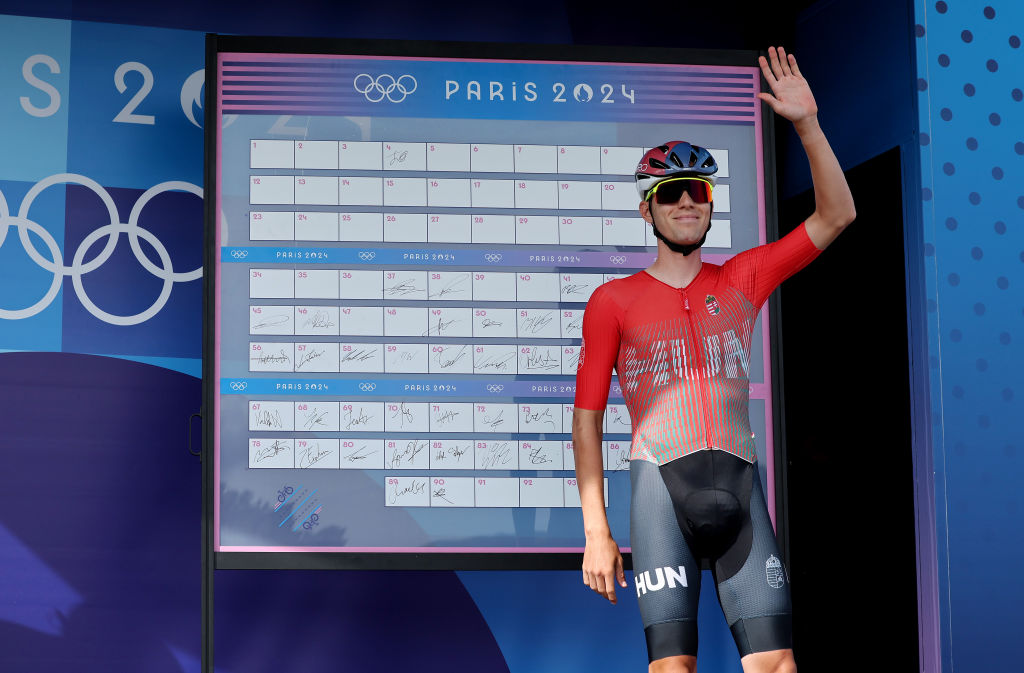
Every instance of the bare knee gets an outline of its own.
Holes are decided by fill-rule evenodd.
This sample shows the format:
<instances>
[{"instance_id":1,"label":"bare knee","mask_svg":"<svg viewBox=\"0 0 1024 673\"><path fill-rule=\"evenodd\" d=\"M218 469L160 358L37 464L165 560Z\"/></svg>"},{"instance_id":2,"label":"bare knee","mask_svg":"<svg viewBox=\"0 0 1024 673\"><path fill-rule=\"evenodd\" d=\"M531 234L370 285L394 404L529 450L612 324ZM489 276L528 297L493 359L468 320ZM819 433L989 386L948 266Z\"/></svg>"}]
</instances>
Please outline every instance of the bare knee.
<instances>
[{"instance_id":1,"label":"bare knee","mask_svg":"<svg viewBox=\"0 0 1024 673\"><path fill-rule=\"evenodd\" d=\"M741 662L745 673L796 673L797 669L791 648L750 654L742 658Z\"/></svg>"},{"instance_id":2,"label":"bare knee","mask_svg":"<svg viewBox=\"0 0 1024 673\"><path fill-rule=\"evenodd\" d=\"M662 658L650 663L649 668L649 673L696 673L696 657L692 656L681 655Z\"/></svg>"}]
</instances>

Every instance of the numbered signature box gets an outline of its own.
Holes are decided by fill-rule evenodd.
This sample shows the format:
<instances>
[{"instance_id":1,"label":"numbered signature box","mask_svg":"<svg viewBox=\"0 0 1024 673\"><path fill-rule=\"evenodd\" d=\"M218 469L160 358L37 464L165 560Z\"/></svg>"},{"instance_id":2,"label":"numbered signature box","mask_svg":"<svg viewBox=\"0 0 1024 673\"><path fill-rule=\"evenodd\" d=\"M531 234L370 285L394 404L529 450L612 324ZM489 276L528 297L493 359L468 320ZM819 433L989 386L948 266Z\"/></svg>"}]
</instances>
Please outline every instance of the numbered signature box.
<instances>
[{"instance_id":1,"label":"numbered signature box","mask_svg":"<svg viewBox=\"0 0 1024 673\"><path fill-rule=\"evenodd\" d=\"M284 401L257 401L249 402L249 422L248 427L249 431L294 432L294 411L292 402Z\"/></svg>"},{"instance_id":2,"label":"numbered signature box","mask_svg":"<svg viewBox=\"0 0 1024 673\"><path fill-rule=\"evenodd\" d=\"M426 171L426 143L385 142L382 147L383 153L383 161L382 166L383 170L410 171Z\"/></svg>"},{"instance_id":3,"label":"numbered signature box","mask_svg":"<svg viewBox=\"0 0 1024 673\"><path fill-rule=\"evenodd\" d=\"M464 172L470 171L470 145L455 143L428 143L427 148L426 159L428 171L441 171Z\"/></svg>"},{"instance_id":4,"label":"numbered signature box","mask_svg":"<svg viewBox=\"0 0 1024 673\"><path fill-rule=\"evenodd\" d=\"M631 450L631 442L627 441L610 441L606 443L607 445L607 469L615 471L629 469Z\"/></svg>"},{"instance_id":5,"label":"numbered signature box","mask_svg":"<svg viewBox=\"0 0 1024 673\"><path fill-rule=\"evenodd\" d=\"M455 214L428 214L427 236L428 242L461 243L472 243L471 215Z\"/></svg>"},{"instance_id":6,"label":"numbered signature box","mask_svg":"<svg viewBox=\"0 0 1024 673\"><path fill-rule=\"evenodd\" d=\"M615 210L636 211L640 200L633 182L602 182L600 194L601 208L605 210Z\"/></svg>"},{"instance_id":7,"label":"numbered signature box","mask_svg":"<svg viewBox=\"0 0 1024 673\"><path fill-rule=\"evenodd\" d=\"M473 214L472 219L472 243L515 243L515 217L510 215L493 215Z\"/></svg>"},{"instance_id":8,"label":"numbered signature box","mask_svg":"<svg viewBox=\"0 0 1024 673\"><path fill-rule=\"evenodd\" d=\"M518 373L525 374L550 375L561 375L561 345L519 345L518 350Z\"/></svg>"},{"instance_id":9,"label":"numbered signature box","mask_svg":"<svg viewBox=\"0 0 1024 673\"><path fill-rule=\"evenodd\" d=\"M513 344L479 344L473 347L473 374L517 374L517 346Z\"/></svg>"},{"instance_id":10,"label":"numbered signature box","mask_svg":"<svg viewBox=\"0 0 1024 673\"><path fill-rule=\"evenodd\" d=\"M476 466L476 470L514 470L519 469L518 452L518 443L513 440L477 440L474 446Z\"/></svg>"},{"instance_id":11,"label":"numbered signature box","mask_svg":"<svg viewBox=\"0 0 1024 673\"><path fill-rule=\"evenodd\" d=\"M249 215L250 219L250 241L283 241L294 240L295 236L294 219L292 212L278 211L251 211Z\"/></svg>"},{"instance_id":12,"label":"numbered signature box","mask_svg":"<svg viewBox=\"0 0 1024 673\"><path fill-rule=\"evenodd\" d=\"M431 432L473 432L473 403L434 402L429 404L429 424Z\"/></svg>"},{"instance_id":13,"label":"numbered signature box","mask_svg":"<svg viewBox=\"0 0 1024 673\"><path fill-rule=\"evenodd\" d=\"M427 183L427 204L432 207L467 207L471 206L470 179L440 178L428 178Z\"/></svg>"},{"instance_id":14,"label":"numbered signature box","mask_svg":"<svg viewBox=\"0 0 1024 673\"><path fill-rule=\"evenodd\" d=\"M384 439L345 438L340 440L339 456L341 469L384 469Z\"/></svg>"},{"instance_id":15,"label":"numbered signature box","mask_svg":"<svg viewBox=\"0 0 1024 673\"><path fill-rule=\"evenodd\" d=\"M591 146L559 146L557 155L558 161L558 172L564 174L599 174L601 170L601 161L600 148Z\"/></svg>"},{"instance_id":16,"label":"numbered signature box","mask_svg":"<svg viewBox=\"0 0 1024 673\"><path fill-rule=\"evenodd\" d=\"M296 204L322 205L338 205L338 197L339 181L338 177L318 176L295 176L294 197Z\"/></svg>"},{"instance_id":17,"label":"numbered signature box","mask_svg":"<svg viewBox=\"0 0 1024 673\"><path fill-rule=\"evenodd\" d=\"M564 490L562 479L552 478L523 477L519 479L520 489L520 507L556 507L560 508L564 506Z\"/></svg>"},{"instance_id":18,"label":"numbered signature box","mask_svg":"<svg viewBox=\"0 0 1024 673\"><path fill-rule=\"evenodd\" d=\"M430 493L430 507L473 507L475 503L474 477L462 477L438 476L431 478Z\"/></svg>"},{"instance_id":19,"label":"numbered signature box","mask_svg":"<svg viewBox=\"0 0 1024 673\"><path fill-rule=\"evenodd\" d=\"M445 337L472 337L472 308L450 307L438 307L429 309L427 329L420 336Z\"/></svg>"},{"instance_id":20,"label":"numbered signature box","mask_svg":"<svg viewBox=\"0 0 1024 673\"><path fill-rule=\"evenodd\" d=\"M391 242L427 242L427 215L419 213L386 213L384 217L384 241Z\"/></svg>"},{"instance_id":21,"label":"numbered signature box","mask_svg":"<svg viewBox=\"0 0 1024 673\"><path fill-rule=\"evenodd\" d=\"M425 476L394 476L390 475L385 477L385 505L403 507L430 507L430 495L428 487L431 477Z\"/></svg>"},{"instance_id":22,"label":"numbered signature box","mask_svg":"<svg viewBox=\"0 0 1024 673\"><path fill-rule=\"evenodd\" d=\"M248 464L250 468L295 468L295 461L294 440L286 438L279 439L271 437L256 437L249 439L249 459Z\"/></svg>"},{"instance_id":23,"label":"numbered signature box","mask_svg":"<svg viewBox=\"0 0 1024 673\"><path fill-rule=\"evenodd\" d=\"M251 269L249 273L249 298L267 298L271 299L282 298L294 298L294 272L290 269Z\"/></svg>"},{"instance_id":24,"label":"numbered signature box","mask_svg":"<svg viewBox=\"0 0 1024 673\"><path fill-rule=\"evenodd\" d=\"M563 480L564 488L563 492L564 496L565 507L576 508L581 508L581 501L576 478L566 478ZM608 488L608 481L606 477L603 481L605 506L609 507Z\"/></svg>"},{"instance_id":25,"label":"numbered signature box","mask_svg":"<svg viewBox=\"0 0 1024 673\"><path fill-rule=\"evenodd\" d=\"M711 223L711 228L708 232L705 247L722 248L732 248L731 229L731 221L726 219L712 218Z\"/></svg>"},{"instance_id":26,"label":"numbered signature box","mask_svg":"<svg viewBox=\"0 0 1024 673\"><path fill-rule=\"evenodd\" d=\"M604 431L607 433L616 433L631 434L632 430L631 421L626 404L609 404L606 408L606 412L604 416Z\"/></svg>"},{"instance_id":27,"label":"numbered signature box","mask_svg":"<svg viewBox=\"0 0 1024 673\"><path fill-rule=\"evenodd\" d=\"M339 306L339 335L344 336L382 336L384 332L384 311L383 307L367 306Z\"/></svg>"},{"instance_id":28,"label":"numbered signature box","mask_svg":"<svg viewBox=\"0 0 1024 673\"><path fill-rule=\"evenodd\" d=\"M516 281L516 273L479 271L473 273L473 299L479 301L515 301L517 297Z\"/></svg>"},{"instance_id":29,"label":"numbered signature box","mask_svg":"<svg viewBox=\"0 0 1024 673\"><path fill-rule=\"evenodd\" d=\"M295 372L331 372L335 373L339 371L339 343L298 342L294 344Z\"/></svg>"},{"instance_id":30,"label":"numbered signature box","mask_svg":"<svg viewBox=\"0 0 1024 673\"><path fill-rule=\"evenodd\" d=\"M427 271L413 271L397 269L383 272L383 297L387 299L418 300L427 299Z\"/></svg>"},{"instance_id":31,"label":"numbered signature box","mask_svg":"<svg viewBox=\"0 0 1024 673\"><path fill-rule=\"evenodd\" d=\"M464 301L472 299L473 291L472 274L468 271L454 271L450 272L440 271L429 272L428 281L428 299L451 301Z\"/></svg>"},{"instance_id":32,"label":"numbered signature box","mask_svg":"<svg viewBox=\"0 0 1024 673\"><path fill-rule=\"evenodd\" d=\"M518 208L553 209L558 207L557 181L522 180L515 183L515 206Z\"/></svg>"},{"instance_id":33,"label":"numbered signature box","mask_svg":"<svg viewBox=\"0 0 1024 673\"><path fill-rule=\"evenodd\" d=\"M578 339L582 338L582 326L584 313L584 309L563 309L559 312L561 321L560 326L560 338Z\"/></svg>"},{"instance_id":34,"label":"numbered signature box","mask_svg":"<svg viewBox=\"0 0 1024 673\"><path fill-rule=\"evenodd\" d=\"M368 402L355 400L357 401L339 401L340 413L340 432L384 432L384 402Z\"/></svg>"},{"instance_id":35,"label":"numbered signature box","mask_svg":"<svg viewBox=\"0 0 1024 673\"><path fill-rule=\"evenodd\" d=\"M561 408L560 404L531 403L519 405L519 432L536 433L542 434L547 433L563 433ZM560 457L557 464L561 464ZM548 470L557 468L544 468Z\"/></svg>"},{"instance_id":36,"label":"numbered signature box","mask_svg":"<svg viewBox=\"0 0 1024 673\"><path fill-rule=\"evenodd\" d=\"M580 346L570 345L561 347L562 359L562 375L576 375L579 364Z\"/></svg>"},{"instance_id":37,"label":"numbered signature box","mask_svg":"<svg viewBox=\"0 0 1024 673\"><path fill-rule=\"evenodd\" d=\"M249 372L294 372L294 344L290 343L266 342L249 342Z\"/></svg>"},{"instance_id":38,"label":"numbered signature box","mask_svg":"<svg viewBox=\"0 0 1024 673\"><path fill-rule=\"evenodd\" d=\"M428 345L423 343L402 343L400 344L384 344L384 372L392 374L425 374L429 372L428 355Z\"/></svg>"},{"instance_id":39,"label":"numbered signature box","mask_svg":"<svg viewBox=\"0 0 1024 673\"><path fill-rule=\"evenodd\" d=\"M403 402L386 402L384 427L386 432L429 432L429 426L428 403L422 402Z\"/></svg>"},{"instance_id":40,"label":"numbered signature box","mask_svg":"<svg viewBox=\"0 0 1024 673\"><path fill-rule=\"evenodd\" d=\"M518 432L518 409L516 404L488 403L477 403L473 405L474 416L473 420L474 432L483 433L513 433Z\"/></svg>"},{"instance_id":41,"label":"numbered signature box","mask_svg":"<svg viewBox=\"0 0 1024 673\"><path fill-rule=\"evenodd\" d=\"M601 173L607 175L634 175L638 165L644 153L643 148L639 147L601 147Z\"/></svg>"},{"instance_id":42,"label":"numbered signature box","mask_svg":"<svg viewBox=\"0 0 1024 673\"><path fill-rule=\"evenodd\" d=\"M347 141L349 142L339 142L339 149L338 168L345 170L382 170L382 142Z\"/></svg>"},{"instance_id":43,"label":"numbered signature box","mask_svg":"<svg viewBox=\"0 0 1024 673\"><path fill-rule=\"evenodd\" d=\"M516 277L516 298L520 301L549 302L559 302L559 283L558 274L552 273L518 273Z\"/></svg>"},{"instance_id":44,"label":"numbered signature box","mask_svg":"<svg viewBox=\"0 0 1024 673\"><path fill-rule=\"evenodd\" d=\"M563 470L563 463L562 447L560 441L548 441L524 440L519 442L519 459L520 469L527 470Z\"/></svg>"},{"instance_id":45,"label":"numbered signature box","mask_svg":"<svg viewBox=\"0 0 1024 673\"><path fill-rule=\"evenodd\" d=\"M514 157L515 173L543 173L554 174L558 172L557 147L550 145L515 145L514 150Z\"/></svg>"},{"instance_id":46,"label":"numbered signature box","mask_svg":"<svg viewBox=\"0 0 1024 673\"><path fill-rule=\"evenodd\" d=\"M601 210L601 183L585 181L558 181L558 207L562 209L575 210L579 209L592 210Z\"/></svg>"},{"instance_id":47,"label":"numbered signature box","mask_svg":"<svg viewBox=\"0 0 1024 673\"><path fill-rule=\"evenodd\" d=\"M339 402L299 401L294 403L295 431L300 432L338 432L340 428Z\"/></svg>"},{"instance_id":48,"label":"numbered signature box","mask_svg":"<svg viewBox=\"0 0 1024 673\"><path fill-rule=\"evenodd\" d=\"M473 310L473 337L512 338L517 336L515 309L478 308Z\"/></svg>"},{"instance_id":49,"label":"numbered signature box","mask_svg":"<svg viewBox=\"0 0 1024 673\"><path fill-rule=\"evenodd\" d=\"M384 307L384 332L386 336L423 336L427 329L427 307Z\"/></svg>"},{"instance_id":50,"label":"numbered signature box","mask_svg":"<svg viewBox=\"0 0 1024 673\"><path fill-rule=\"evenodd\" d=\"M557 309L519 309L517 313L517 336L524 338L560 338L560 328Z\"/></svg>"},{"instance_id":51,"label":"numbered signature box","mask_svg":"<svg viewBox=\"0 0 1024 673\"><path fill-rule=\"evenodd\" d=\"M301 469L339 469L340 465L339 458L339 440L326 438L295 439L295 467Z\"/></svg>"},{"instance_id":52,"label":"numbered signature box","mask_svg":"<svg viewBox=\"0 0 1024 673\"><path fill-rule=\"evenodd\" d=\"M330 269L301 269L295 271L294 289L296 298L322 299L338 299L339 287L338 271Z\"/></svg>"},{"instance_id":53,"label":"numbered signature box","mask_svg":"<svg viewBox=\"0 0 1024 673\"><path fill-rule=\"evenodd\" d=\"M497 507L519 507L519 487L518 478L511 478L481 477L475 479L475 499L476 507L486 508Z\"/></svg>"},{"instance_id":54,"label":"numbered signature box","mask_svg":"<svg viewBox=\"0 0 1024 673\"><path fill-rule=\"evenodd\" d=\"M385 450L385 470L400 470L407 469L426 470L429 466L429 441L425 439L386 439L384 444Z\"/></svg>"},{"instance_id":55,"label":"numbered signature box","mask_svg":"<svg viewBox=\"0 0 1024 673\"><path fill-rule=\"evenodd\" d=\"M516 243L521 244L540 244L557 245L559 241L558 217L548 216L530 215L532 216L520 216L516 217L515 231Z\"/></svg>"},{"instance_id":56,"label":"numbered signature box","mask_svg":"<svg viewBox=\"0 0 1024 673\"><path fill-rule=\"evenodd\" d=\"M472 352L473 346L469 344L429 344L428 369L430 374L472 374Z\"/></svg>"},{"instance_id":57,"label":"numbered signature box","mask_svg":"<svg viewBox=\"0 0 1024 673\"><path fill-rule=\"evenodd\" d=\"M249 180L250 184L250 195L249 202L253 205L294 205L294 176L262 176L251 176Z\"/></svg>"},{"instance_id":58,"label":"numbered signature box","mask_svg":"<svg viewBox=\"0 0 1024 673\"><path fill-rule=\"evenodd\" d=\"M339 143L335 141L314 141L304 140L295 142L295 169L335 170L339 168Z\"/></svg>"},{"instance_id":59,"label":"numbered signature box","mask_svg":"<svg viewBox=\"0 0 1024 673\"><path fill-rule=\"evenodd\" d=\"M324 241L335 242L339 240L338 213L310 211L306 212L295 212L294 217L294 232L295 240L304 241Z\"/></svg>"},{"instance_id":60,"label":"numbered signature box","mask_svg":"<svg viewBox=\"0 0 1024 673\"><path fill-rule=\"evenodd\" d=\"M514 172L512 145L490 144L473 144L471 150L471 172Z\"/></svg>"},{"instance_id":61,"label":"numbered signature box","mask_svg":"<svg viewBox=\"0 0 1024 673\"><path fill-rule=\"evenodd\" d=\"M340 353L339 364L339 373L384 373L384 344L374 343L338 343Z\"/></svg>"},{"instance_id":62,"label":"numbered signature box","mask_svg":"<svg viewBox=\"0 0 1024 673\"><path fill-rule=\"evenodd\" d=\"M602 234L602 245L629 246L646 246L646 232L651 227L641 217L614 217L603 219Z\"/></svg>"},{"instance_id":63,"label":"numbered signature box","mask_svg":"<svg viewBox=\"0 0 1024 673\"><path fill-rule=\"evenodd\" d=\"M430 464L432 469L449 469L470 470L475 469L474 450L474 440L470 439L461 440L445 439L443 440L431 440Z\"/></svg>"},{"instance_id":64,"label":"numbered signature box","mask_svg":"<svg viewBox=\"0 0 1024 673\"><path fill-rule=\"evenodd\" d=\"M384 298L383 289L384 272L373 270L357 270L341 269L339 273L340 282L339 293L339 299L359 299L378 300Z\"/></svg>"},{"instance_id":65,"label":"numbered signature box","mask_svg":"<svg viewBox=\"0 0 1024 673\"><path fill-rule=\"evenodd\" d=\"M561 245L602 245L602 218L598 217L576 216L560 216L558 220L558 237Z\"/></svg>"},{"instance_id":66,"label":"numbered signature box","mask_svg":"<svg viewBox=\"0 0 1024 673\"><path fill-rule=\"evenodd\" d=\"M339 241L363 241L380 242L384 240L383 213L339 213Z\"/></svg>"},{"instance_id":67,"label":"numbered signature box","mask_svg":"<svg viewBox=\"0 0 1024 673\"><path fill-rule=\"evenodd\" d=\"M263 305L252 305L249 313L250 323L250 334L257 335L293 335L295 330L294 311L293 306Z\"/></svg>"},{"instance_id":68,"label":"numbered signature box","mask_svg":"<svg viewBox=\"0 0 1024 673\"><path fill-rule=\"evenodd\" d=\"M474 179L471 183L471 196L472 206L486 208L515 208L514 185L514 180Z\"/></svg>"},{"instance_id":69,"label":"numbered signature box","mask_svg":"<svg viewBox=\"0 0 1024 673\"><path fill-rule=\"evenodd\" d=\"M384 182L382 178L376 177L352 177L339 177L338 198L338 205L345 206L380 206L384 204L384 198L383 194Z\"/></svg>"},{"instance_id":70,"label":"numbered signature box","mask_svg":"<svg viewBox=\"0 0 1024 673\"><path fill-rule=\"evenodd\" d=\"M572 273L559 275L560 288L559 292L561 301L568 302L587 302L592 294L604 281L603 274Z\"/></svg>"},{"instance_id":71,"label":"numbered signature box","mask_svg":"<svg viewBox=\"0 0 1024 673\"><path fill-rule=\"evenodd\" d=\"M276 168L289 169L294 168L294 146L292 140L267 140L253 139L250 144L250 169Z\"/></svg>"}]
</instances>

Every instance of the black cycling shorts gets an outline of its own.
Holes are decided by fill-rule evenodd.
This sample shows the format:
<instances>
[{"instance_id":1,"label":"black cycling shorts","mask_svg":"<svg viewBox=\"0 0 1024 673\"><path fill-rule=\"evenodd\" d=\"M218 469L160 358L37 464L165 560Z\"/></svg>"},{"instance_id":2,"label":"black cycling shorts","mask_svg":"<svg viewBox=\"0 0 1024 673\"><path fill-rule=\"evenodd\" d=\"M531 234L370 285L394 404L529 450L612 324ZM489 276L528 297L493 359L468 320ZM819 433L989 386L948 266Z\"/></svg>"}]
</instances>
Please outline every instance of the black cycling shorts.
<instances>
[{"instance_id":1,"label":"black cycling shorts","mask_svg":"<svg viewBox=\"0 0 1024 673\"><path fill-rule=\"evenodd\" d=\"M676 655L697 655L697 610L701 578L701 561L705 561L713 573L719 600L741 656L751 653L792 648L791 605L788 576L782 563L756 466L720 449L695 452L660 466L643 460L631 460L631 541L635 586L644 627L650 661Z\"/></svg>"}]
</instances>

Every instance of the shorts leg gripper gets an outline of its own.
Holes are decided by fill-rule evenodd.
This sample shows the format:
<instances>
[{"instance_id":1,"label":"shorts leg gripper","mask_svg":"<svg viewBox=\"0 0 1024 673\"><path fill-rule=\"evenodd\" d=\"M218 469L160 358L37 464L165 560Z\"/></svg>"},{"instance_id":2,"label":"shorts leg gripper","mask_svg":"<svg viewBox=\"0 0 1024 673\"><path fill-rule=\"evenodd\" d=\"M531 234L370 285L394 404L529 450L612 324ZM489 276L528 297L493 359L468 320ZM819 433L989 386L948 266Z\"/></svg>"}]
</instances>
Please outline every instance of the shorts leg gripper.
<instances>
[{"instance_id":1,"label":"shorts leg gripper","mask_svg":"<svg viewBox=\"0 0 1024 673\"><path fill-rule=\"evenodd\" d=\"M666 657L683 655L696 656L698 640L696 620L677 620L655 623L645 628L645 634L649 658L652 662Z\"/></svg>"}]
</instances>

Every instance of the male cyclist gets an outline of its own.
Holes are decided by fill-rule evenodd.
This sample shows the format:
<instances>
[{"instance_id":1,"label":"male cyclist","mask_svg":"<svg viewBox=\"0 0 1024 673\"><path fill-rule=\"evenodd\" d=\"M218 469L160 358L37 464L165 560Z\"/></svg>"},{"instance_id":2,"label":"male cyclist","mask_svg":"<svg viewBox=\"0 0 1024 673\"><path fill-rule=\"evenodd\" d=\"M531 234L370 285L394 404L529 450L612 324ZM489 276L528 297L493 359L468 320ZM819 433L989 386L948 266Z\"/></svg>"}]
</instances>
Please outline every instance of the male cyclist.
<instances>
[{"instance_id":1,"label":"male cyclist","mask_svg":"<svg viewBox=\"0 0 1024 673\"><path fill-rule=\"evenodd\" d=\"M646 271L601 285L591 298L585 311L573 425L576 467L586 538L582 577L589 587L615 604L615 582L626 588L620 553L608 527L603 498L601 430L612 370L616 369L632 421L631 484L631 542L636 592L645 629L651 672L695 671L697 647L696 621L701 559L710 563L721 605L740 653L745 673L796 671L792 650L790 594L755 463L756 457L748 416L748 371L752 329L760 308L777 285L812 261L855 217L853 200L839 164L817 122L817 106L793 56L773 47L759 65L773 92L757 96L794 125L809 160L817 209L804 223L781 240L740 253L721 266L701 262L701 247L709 230L717 162L705 148L676 140L647 151L636 170L640 213L658 239L658 257Z\"/></svg>"}]
</instances>

